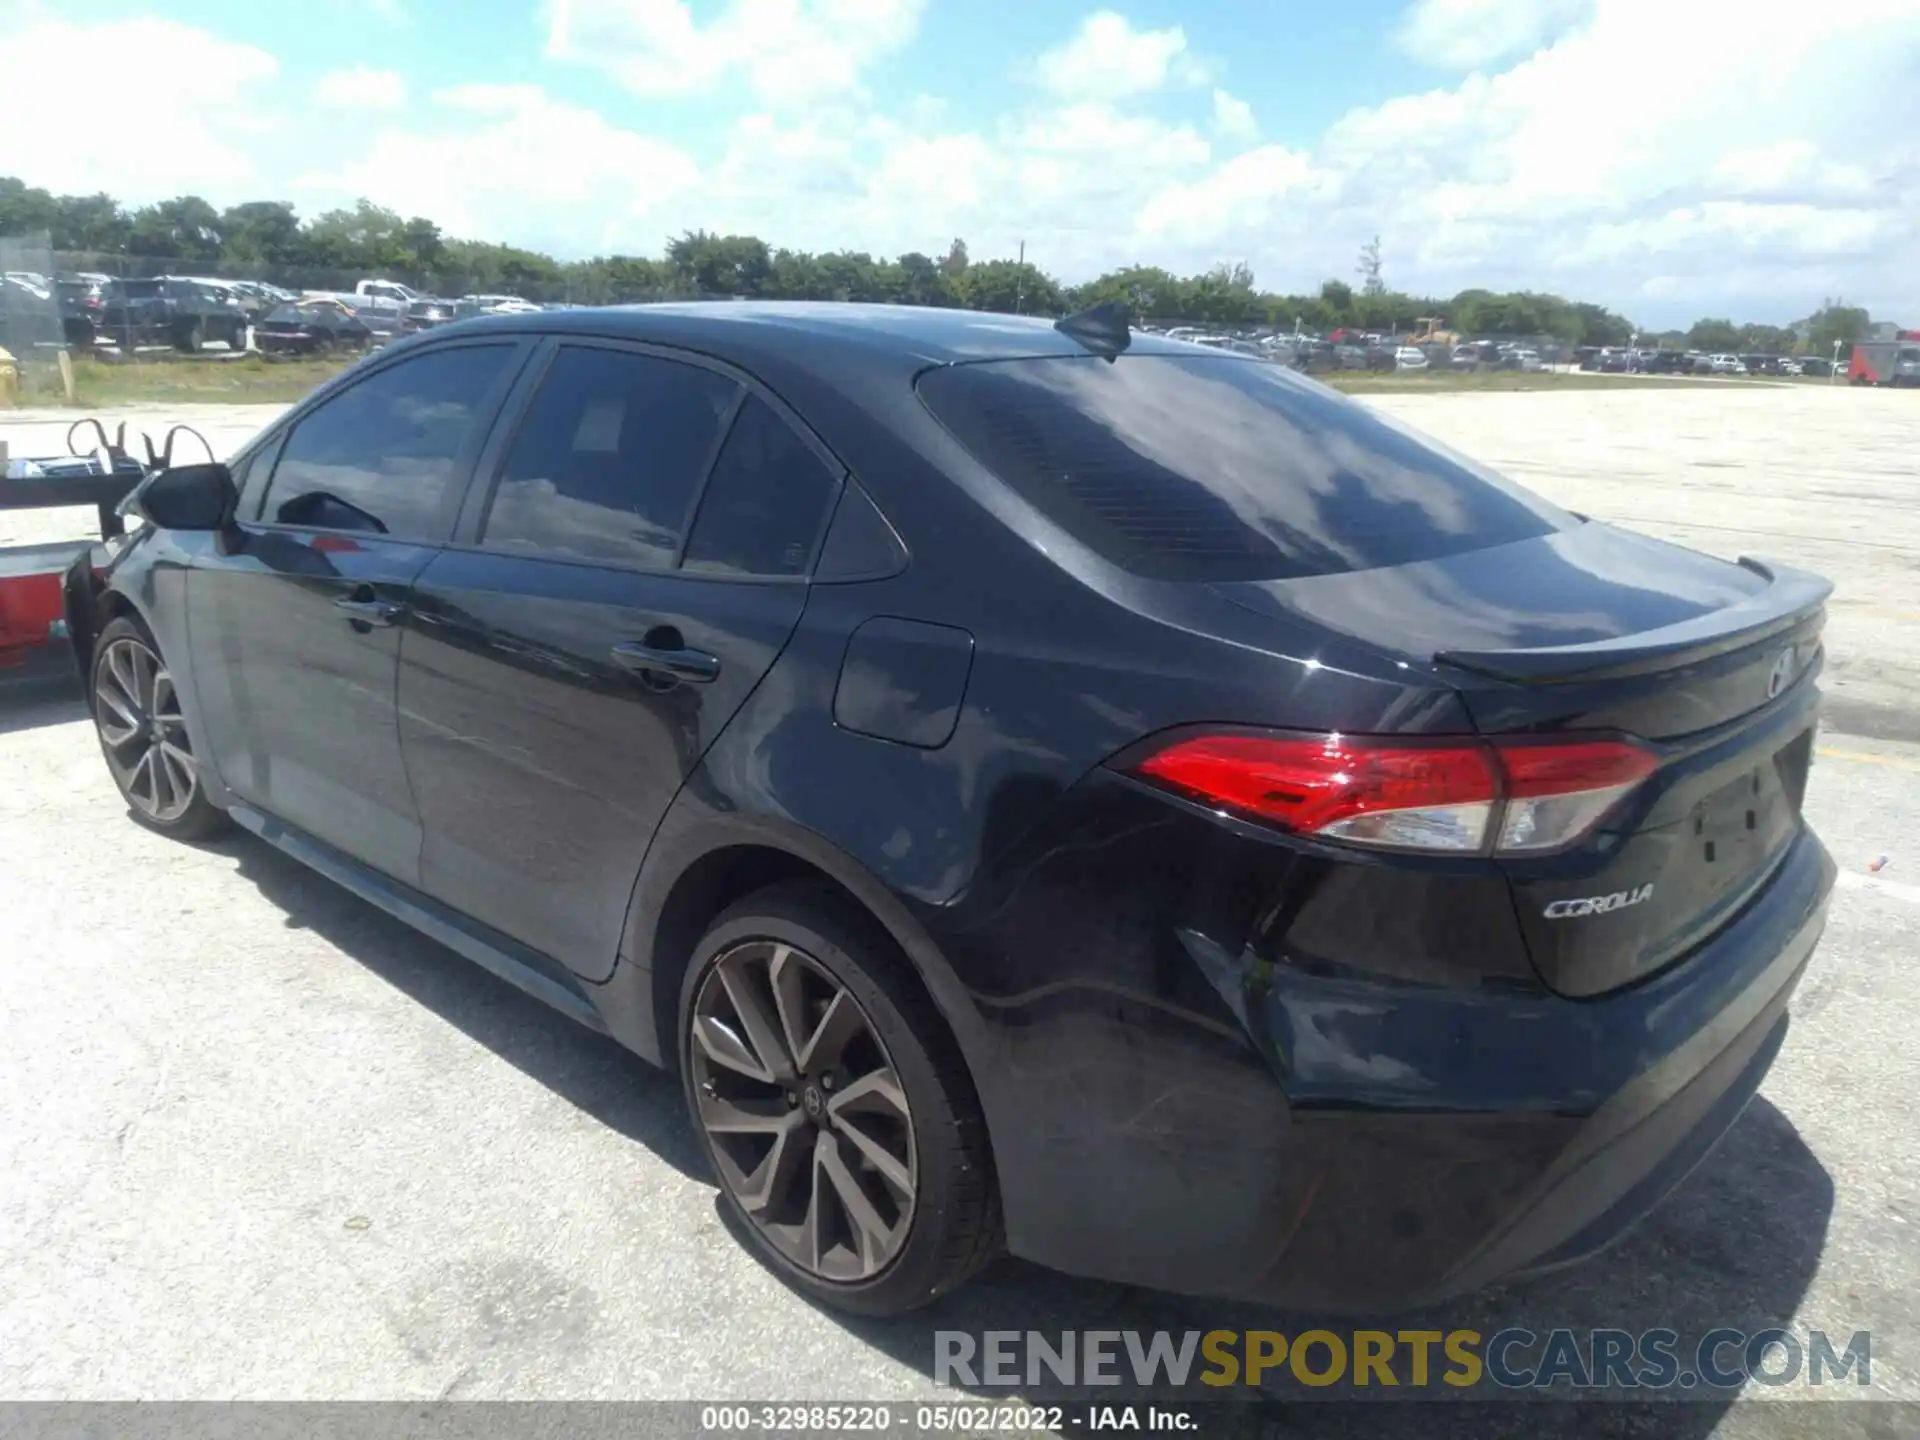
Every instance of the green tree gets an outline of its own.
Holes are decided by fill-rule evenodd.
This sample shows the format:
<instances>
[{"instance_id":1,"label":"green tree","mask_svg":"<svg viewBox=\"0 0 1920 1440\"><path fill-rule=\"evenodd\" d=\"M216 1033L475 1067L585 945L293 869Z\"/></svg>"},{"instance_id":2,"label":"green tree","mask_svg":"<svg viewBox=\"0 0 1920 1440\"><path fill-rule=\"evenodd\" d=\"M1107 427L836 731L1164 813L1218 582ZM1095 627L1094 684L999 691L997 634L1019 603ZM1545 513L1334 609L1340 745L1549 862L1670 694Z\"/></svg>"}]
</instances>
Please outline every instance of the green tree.
<instances>
[{"instance_id":1,"label":"green tree","mask_svg":"<svg viewBox=\"0 0 1920 1440\"><path fill-rule=\"evenodd\" d=\"M921 305L948 305L954 302L948 278L937 261L920 252L907 252L898 258L894 297L902 303Z\"/></svg>"},{"instance_id":2,"label":"green tree","mask_svg":"<svg viewBox=\"0 0 1920 1440\"><path fill-rule=\"evenodd\" d=\"M1776 355L1791 353L1797 338L1792 328L1760 324L1750 324L1742 327L1740 348L1743 352Z\"/></svg>"},{"instance_id":3,"label":"green tree","mask_svg":"<svg viewBox=\"0 0 1920 1440\"><path fill-rule=\"evenodd\" d=\"M216 264L224 252L219 212L203 198L189 194L139 209L132 216L128 245L129 253L197 266Z\"/></svg>"},{"instance_id":4,"label":"green tree","mask_svg":"<svg viewBox=\"0 0 1920 1440\"><path fill-rule=\"evenodd\" d=\"M1741 331L1730 320L1723 318L1702 318L1694 323L1687 333L1687 343L1693 349L1712 352L1737 352L1741 346Z\"/></svg>"},{"instance_id":5,"label":"green tree","mask_svg":"<svg viewBox=\"0 0 1920 1440\"><path fill-rule=\"evenodd\" d=\"M970 264L968 248L965 240L957 237L951 243L949 250L940 263L941 271L951 279L957 278L966 272Z\"/></svg>"},{"instance_id":6,"label":"green tree","mask_svg":"<svg viewBox=\"0 0 1920 1440\"><path fill-rule=\"evenodd\" d=\"M1634 332L1634 327L1630 321L1597 304L1579 302L1571 306L1573 314L1579 325L1578 333L1571 337L1575 344L1590 346L1623 346L1628 344ZM1684 338L1675 331L1673 337L1676 342Z\"/></svg>"},{"instance_id":7,"label":"green tree","mask_svg":"<svg viewBox=\"0 0 1920 1440\"><path fill-rule=\"evenodd\" d=\"M771 272L771 254L767 245L756 237L722 236L702 230L685 233L667 246L667 260L677 274L691 289L704 294L730 296L760 296Z\"/></svg>"},{"instance_id":8,"label":"green tree","mask_svg":"<svg viewBox=\"0 0 1920 1440\"><path fill-rule=\"evenodd\" d=\"M296 262L300 259L302 240L299 219L293 206L287 202L253 201L228 208L220 215L219 226L223 239L225 260L252 267L272 267Z\"/></svg>"},{"instance_id":9,"label":"green tree","mask_svg":"<svg viewBox=\"0 0 1920 1440\"><path fill-rule=\"evenodd\" d=\"M409 243L408 224L398 213L362 198L351 208L325 212L308 223L304 230L302 248L311 264L330 269L369 275L413 274L418 268L417 259Z\"/></svg>"},{"instance_id":10,"label":"green tree","mask_svg":"<svg viewBox=\"0 0 1920 1440\"><path fill-rule=\"evenodd\" d=\"M57 250L97 253L112 253L124 250L131 233L131 220L112 197L103 193L81 196L60 196L55 202L57 214L55 223L50 227L53 247Z\"/></svg>"},{"instance_id":11,"label":"green tree","mask_svg":"<svg viewBox=\"0 0 1920 1440\"><path fill-rule=\"evenodd\" d=\"M1322 284L1320 291L1320 298L1323 305L1335 316L1343 320L1350 316L1353 306L1353 289L1345 283L1336 279L1329 279Z\"/></svg>"},{"instance_id":12,"label":"green tree","mask_svg":"<svg viewBox=\"0 0 1920 1440\"><path fill-rule=\"evenodd\" d=\"M53 196L44 189L28 187L15 177L0 177L0 236L28 234L53 230L59 218L59 207Z\"/></svg>"},{"instance_id":13,"label":"green tree","mask_svg":"<svg viewBox=\"0 0 1920 1440\"><path fill-rule=\"evenodd\" d=\"M1058 314L1064 311L1064 295L1057 282L1033 265L1012 260L997 259L969 265L964 275L963 303L970 309L1003 313Z\"/></svg>"},{"instance_id":14,"label":"green tree","mask_svg":"<svg viewBox=\"0 0 1920 1440\"><path fill-rule=\"evenodd\" d=\"M1828 297L1815 313L1804 322L1808 354L1831 355L1836 344L1846 347L1864 338L1870 327L1870 317L1866 308L1849 306L1840 297Z\"/></svg>"}]
</instances>

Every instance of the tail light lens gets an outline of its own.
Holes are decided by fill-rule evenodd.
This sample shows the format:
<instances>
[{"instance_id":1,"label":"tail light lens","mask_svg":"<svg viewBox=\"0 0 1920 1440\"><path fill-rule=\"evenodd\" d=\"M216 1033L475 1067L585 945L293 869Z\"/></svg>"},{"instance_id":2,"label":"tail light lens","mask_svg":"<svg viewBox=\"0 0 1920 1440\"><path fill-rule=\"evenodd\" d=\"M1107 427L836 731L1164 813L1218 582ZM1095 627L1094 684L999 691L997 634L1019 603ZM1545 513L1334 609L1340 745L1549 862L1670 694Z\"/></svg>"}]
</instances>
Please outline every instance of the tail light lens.
<instances>
[{"instance_id":1,"label":"tail light lens","mask_svg":"<svg viewBox=\"0 0 1920 1440\"><path fill-rule=\"evenodd\" d=\"M1495 746L1505 778L1503 810L1496 849L1499 853L1523 853L1555 849L1588 832L1611 808L1651 773L1658 763L1648 752L1617 741L1585 741L1534 745L1513 744Z\"/></svg>"},{"instance_id":2,"label":"tail light lens","mask_svg":"<svg viewBox=\"0 0 1920 1440\"><path fill-rule=\"evenodd\" d=\"M1180 739L1138 764L1134 773L1190 797L1281 826L1293 832L1383 848L1479 853L1491 845L1496 853L1528 853L1560 848L1586 833L1657 765L1653 755L1612 739L1545 743L1461 741L1414 743L1340 736L1290 737L1237 734Z\"/></svg>"}]
</instances>

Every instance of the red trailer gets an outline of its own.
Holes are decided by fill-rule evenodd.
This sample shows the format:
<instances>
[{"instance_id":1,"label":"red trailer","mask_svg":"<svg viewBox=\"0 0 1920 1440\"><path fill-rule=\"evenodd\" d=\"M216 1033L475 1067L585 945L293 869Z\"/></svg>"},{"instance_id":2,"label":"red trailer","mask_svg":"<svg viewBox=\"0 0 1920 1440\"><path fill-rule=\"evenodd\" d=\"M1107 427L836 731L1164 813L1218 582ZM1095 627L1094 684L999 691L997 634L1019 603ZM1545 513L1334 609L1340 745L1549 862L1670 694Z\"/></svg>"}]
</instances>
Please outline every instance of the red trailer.
<instances>
[{"instance_id":1,"label":"red trailer","mask_svg":"<svg viewBox=\"0 0 1920 1440\"><path fill-rule=\"evenodd\" d=\"M1920 386L1920 337L1910 332L1895 340L1855 342L1847 375L1849 382L1856 385Z\"/></svg>"},{"instance_id":2,"label":"red trailer","mask_svg":"<svg viewBox=\"0 0 1920 1440\"><path fill-rule=\"evenodd\" d=\"M124 427L117 443L110 444L98 422L83 421L69 431L69 446L89 431L100 442L91 452L50 458L10 458L0 466L0 511L92 505L96 508L100 537L0 547L0 684L71 673L74 655L67 643L62 583L64 574L78 556L93 551L96 566L106 563L107 547L125 531L118 507L154 467L131 458L124 449Z\"/></svg>"}]
</instances>

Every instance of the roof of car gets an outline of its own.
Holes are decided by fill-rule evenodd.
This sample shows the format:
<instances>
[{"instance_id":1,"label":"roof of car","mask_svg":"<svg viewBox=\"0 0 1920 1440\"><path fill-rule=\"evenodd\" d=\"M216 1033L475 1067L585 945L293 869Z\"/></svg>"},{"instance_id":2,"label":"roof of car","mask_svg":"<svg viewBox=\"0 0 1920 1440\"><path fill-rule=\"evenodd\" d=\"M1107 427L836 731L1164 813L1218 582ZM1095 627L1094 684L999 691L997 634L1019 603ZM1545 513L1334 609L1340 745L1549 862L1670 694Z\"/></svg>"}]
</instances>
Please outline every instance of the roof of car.
<instances>
[{"instance_id":1,"label":"roof of car","mask_svg":"<svg viewBox=\"0 0 1920 1440\"><path fill-rule=\"evenodd\" d=\"M922 306L821 302L715 301L586 308L477 318L432 332L437 336L486 330L511 330L601 335L685 346L723 355L772 354L795 360L804 349L824 344L837 351L924 365L982 359L1087 355L1089 350L1055 328L1052 319ZM1200 354L1204 348L1134 331L1129 353Z\"/></svg>"}]
</instances>

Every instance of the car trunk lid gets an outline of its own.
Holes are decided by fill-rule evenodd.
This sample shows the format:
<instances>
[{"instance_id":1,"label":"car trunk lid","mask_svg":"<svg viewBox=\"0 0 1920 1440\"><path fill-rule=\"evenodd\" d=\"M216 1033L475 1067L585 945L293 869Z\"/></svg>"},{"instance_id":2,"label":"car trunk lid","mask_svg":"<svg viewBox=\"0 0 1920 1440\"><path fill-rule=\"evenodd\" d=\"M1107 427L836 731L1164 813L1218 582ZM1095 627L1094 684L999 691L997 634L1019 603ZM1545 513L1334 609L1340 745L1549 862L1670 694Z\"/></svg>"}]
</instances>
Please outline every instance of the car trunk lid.
<instances>
[{"instance_id":1,"label":"car trunk lid","mask_svg":"<svg viewBox=\"0 0 1920 1440\"><path fill-rule=\"evenodd\" d=\"M1536 538L1406 566L1290 580L1232 583L1216 587L1243 606L1310 618L1451 684L1482 735L1505 737L1604 734L1633 739L1655 755L1657 769L1591 831L1563 851L1500 855L1534 964L1545 982L1565 995L1601 994L1659 970L1714 934L1766 883L1797 835L1817 712L1826 580L1752 559L1736 565L1591 522Z\"/></svg>"}]
</instances>

